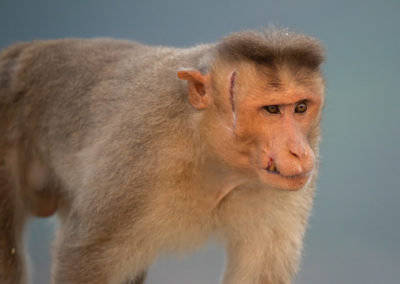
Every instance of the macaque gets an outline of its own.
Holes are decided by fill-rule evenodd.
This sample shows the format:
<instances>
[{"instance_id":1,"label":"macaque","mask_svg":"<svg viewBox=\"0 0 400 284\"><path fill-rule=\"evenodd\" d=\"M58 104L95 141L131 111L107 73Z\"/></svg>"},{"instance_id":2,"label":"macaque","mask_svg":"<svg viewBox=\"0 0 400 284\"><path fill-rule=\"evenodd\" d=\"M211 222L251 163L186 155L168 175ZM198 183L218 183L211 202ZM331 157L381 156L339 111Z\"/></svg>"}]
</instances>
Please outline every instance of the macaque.
<instances>
[{"instance_id":1,"label":"macaque","mask_svg":"<svg viewBox=\"0 0 400 284\"><path fill-rule=\"evenodd\" d=\"M0 54L0 284L22 284L28 282L22 242L24 226L31 216L46 217L56 213L60 224L53 247L52 284L144 283L147 269L160 253L181 252L197 248L212 236L218 239L226 249L228 262L223 278L223 284L288 284L296 273L308 217L311 210L316 177L321 113L324 103L324 83L321 70L324 54L321 44L312 37L277 29L233 33L217 43L186 48L153 47L134 42L109 39L67 39L29 42L13 45Z\"/></svg>"}]
</instances>

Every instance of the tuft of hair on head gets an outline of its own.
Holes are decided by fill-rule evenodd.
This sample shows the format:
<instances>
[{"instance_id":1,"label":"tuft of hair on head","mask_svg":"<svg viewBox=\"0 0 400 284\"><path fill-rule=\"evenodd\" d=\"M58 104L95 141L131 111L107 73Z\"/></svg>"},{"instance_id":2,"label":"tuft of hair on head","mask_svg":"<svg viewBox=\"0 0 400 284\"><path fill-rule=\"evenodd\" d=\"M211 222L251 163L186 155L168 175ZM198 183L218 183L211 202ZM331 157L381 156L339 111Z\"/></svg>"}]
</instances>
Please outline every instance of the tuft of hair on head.
<instances>
[{"instance_id":1,"label":"tuft of hair on head","mask_svg":"<svg viewBox=\"0 0 400 284\"><path fill-rule=\"evenodd\" d=\"M321 43L313 37L302 34L292 32L287 29L266 28L260 31L250 30L231 34L225 37L217 44L216 53L216 57L225 60L235 62L245 60L272 67L286 63L296 66L302 66L317 71L324 60L324 49Z\"/></svg>"}]
</instances>

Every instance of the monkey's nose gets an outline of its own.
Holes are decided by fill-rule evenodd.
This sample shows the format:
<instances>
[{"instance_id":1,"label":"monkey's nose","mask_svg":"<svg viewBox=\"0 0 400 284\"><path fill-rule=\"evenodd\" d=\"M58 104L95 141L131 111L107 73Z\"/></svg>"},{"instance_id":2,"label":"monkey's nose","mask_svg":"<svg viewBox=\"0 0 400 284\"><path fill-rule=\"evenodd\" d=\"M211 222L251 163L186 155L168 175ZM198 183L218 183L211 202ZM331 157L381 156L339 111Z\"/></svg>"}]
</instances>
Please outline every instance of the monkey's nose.
<instances>
[{"instance_id":1,"label":"monkey's nose","mask_svg":"<svg viewBox=\"0 0 400 284\"><path fill-rule=\"evenodd\" d=\"M304 148L301 152L289 150L289 155L285 157L287 159L280 170L281 174L294 175L306 175L310 173L314 167L315 160L314 155L312 151L308 151Z\"/></svg>"}]
</instances>

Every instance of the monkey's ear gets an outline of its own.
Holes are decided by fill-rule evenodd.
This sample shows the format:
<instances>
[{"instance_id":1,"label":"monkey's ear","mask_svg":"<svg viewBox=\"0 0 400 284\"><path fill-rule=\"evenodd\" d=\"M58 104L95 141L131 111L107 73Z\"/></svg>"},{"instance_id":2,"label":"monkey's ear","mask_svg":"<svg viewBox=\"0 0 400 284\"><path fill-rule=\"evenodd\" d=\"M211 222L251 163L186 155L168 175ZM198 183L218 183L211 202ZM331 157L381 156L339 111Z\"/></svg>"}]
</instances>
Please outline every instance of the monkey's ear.
<instances>
[{"instance_id":1,"label":"monkey's ear","mask_svg":"<svg viewBox=\"0 0 400 284\"><path fill-rule=\"evenodd\" d=\"M209 105L211 101L210 88L210 75L208 74L205 75L200 72L196 70L185 70L177 72L177 75L180 79L188 81L188 85L189 99L190 103L197 109L201 109L205 108Z\"/></svg>"}]
</instances>

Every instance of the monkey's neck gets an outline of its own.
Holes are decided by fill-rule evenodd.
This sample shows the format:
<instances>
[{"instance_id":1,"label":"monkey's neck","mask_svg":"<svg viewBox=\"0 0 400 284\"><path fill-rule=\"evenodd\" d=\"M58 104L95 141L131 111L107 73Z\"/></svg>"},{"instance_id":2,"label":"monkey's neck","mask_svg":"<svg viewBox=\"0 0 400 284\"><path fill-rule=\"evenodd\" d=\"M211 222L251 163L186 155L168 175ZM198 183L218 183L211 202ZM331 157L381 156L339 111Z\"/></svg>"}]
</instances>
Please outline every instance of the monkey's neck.
<instances>
[{"instance_id":1,"label":"monkey's neck","mask_svg":"<svg viewBox=\"0 0 400 284\"><path fill-rule=\"evenodd\" d=\"M193 179L192 181L195 186L200 188L200 190L196 192L201 192L201 197L207 205L211 210L217 207L220 202L231 192L248 181L244 178L240 176L213 159L206 158L201 164L199 169L193 173Z\"/></svg>"}]
</instances>

